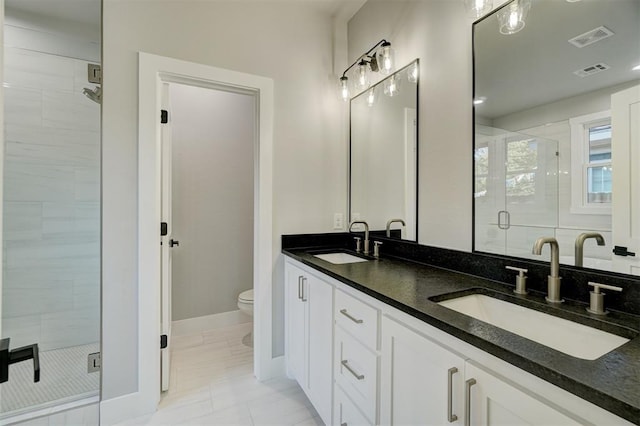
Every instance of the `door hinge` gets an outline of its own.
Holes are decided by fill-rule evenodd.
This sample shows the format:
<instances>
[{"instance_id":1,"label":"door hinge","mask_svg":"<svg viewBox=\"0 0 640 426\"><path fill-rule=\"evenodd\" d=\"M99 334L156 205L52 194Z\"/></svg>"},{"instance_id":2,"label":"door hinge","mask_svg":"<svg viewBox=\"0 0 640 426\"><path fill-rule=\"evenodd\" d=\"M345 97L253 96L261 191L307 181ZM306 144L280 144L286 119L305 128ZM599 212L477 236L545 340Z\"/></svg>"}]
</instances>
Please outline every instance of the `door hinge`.
<instances>
[{"instance_id":1,"label":"door hinge","mask_svg":"<svg viewBox=\"0 0 640 426\"><path fill-rule=\"evenodd\" d=\"M162 236L166 236L168 233L168 224L165 222L161 222L160 229L160 235Z\"/></svg>"},{"instance_id":2,"label":"door hinge","mask_svg":"<svg viewBox=\"0 0 640 426\"><path fill-rule=\"evenodd\" d=\"M161 124L165 124L168 123L168 111L163 109L162 111L161 109Z\"/></svg>"},{"instance_id":3,"label":"door hinge","mask_svg":"<svg viewBox=\"0 0 640 426\"><path fill-rule=\"evenodd\" d=\"M101 353L99 352L95 352L97 353L92 353L88 354L87 365L87 372L90 373L100 371L101 367Z\"/></svg>"},{"instance_id":4,"label":"door hinge","mask_svg":"<svg viewBox=\"0 0 640 426\"><path fill-rule=\"evenodd\" d=\"M164 334L160 336L160 349L164 349L167 348L168 344L168 338L166 334Z\"/></svg>"},{"instance_id":5,"label":"door hinge","mask_svg":"<svg viewBox=\"0 0 640 426\"><path fill-rule=\"evenodd\" d=\"M625 257L628 256L635 256L635 252L630 252L627 247L618 246L614 246L613 253L616 255Z\"/></svg>"}]
</instances>

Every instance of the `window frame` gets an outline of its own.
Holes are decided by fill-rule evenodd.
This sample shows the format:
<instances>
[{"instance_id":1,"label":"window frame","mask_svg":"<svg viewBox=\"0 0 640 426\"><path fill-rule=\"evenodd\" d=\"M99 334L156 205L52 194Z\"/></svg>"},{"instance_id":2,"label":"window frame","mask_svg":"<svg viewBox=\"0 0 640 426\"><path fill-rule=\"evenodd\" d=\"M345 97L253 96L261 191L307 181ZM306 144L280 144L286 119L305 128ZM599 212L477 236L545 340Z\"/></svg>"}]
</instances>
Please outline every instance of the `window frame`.
<instances>
[{"instance_id":1,"label":"window frame","mask_svg":"<svg viewBox=\"0 0 640 426\"><path fill-rule=\"evenodd\" d=\"M611 123L611 110L606 110L599 112L580 116L569 119L571 138L571 198L570 213L575 214L590 214L611 215L611 202L605 203L588 203L588 169L596 164L604 166L611 166L611 160L598 163L593 163L589 161L589 128L599 124Z\"/></svg>"}]
</instances>

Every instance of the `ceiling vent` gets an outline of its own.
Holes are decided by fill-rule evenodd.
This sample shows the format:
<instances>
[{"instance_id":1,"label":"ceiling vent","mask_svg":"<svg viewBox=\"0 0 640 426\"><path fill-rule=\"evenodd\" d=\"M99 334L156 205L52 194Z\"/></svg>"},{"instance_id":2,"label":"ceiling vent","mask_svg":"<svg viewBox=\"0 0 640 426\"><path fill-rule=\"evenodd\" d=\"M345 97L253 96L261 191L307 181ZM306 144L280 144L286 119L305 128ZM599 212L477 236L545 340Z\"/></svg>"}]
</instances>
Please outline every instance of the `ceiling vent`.
<instances>
[{"instance_id":1,"label":"ceiling vent","mask_svg":"<svg viewBox=\"0 0 640 426\"><path fill-rule=\"evenodd\" d=\"M604 63L596 63L598 64L591 65L582 69L572 72L576 75L580 77L586 77L600 72L605 71L611 68L610 66Z\"/></svg>"},{"instance_id":2,"label":"ceiling vent","mask_svg":"<svg viewBox=\"0 0 640 426\"><path fill-rule=\"evenodd\" d=\"M603 26L601 26L592 30L568 40L568 42L579 48L582 48L612 36L614 35L614 32Z\"/></svg>"}]
</instances>

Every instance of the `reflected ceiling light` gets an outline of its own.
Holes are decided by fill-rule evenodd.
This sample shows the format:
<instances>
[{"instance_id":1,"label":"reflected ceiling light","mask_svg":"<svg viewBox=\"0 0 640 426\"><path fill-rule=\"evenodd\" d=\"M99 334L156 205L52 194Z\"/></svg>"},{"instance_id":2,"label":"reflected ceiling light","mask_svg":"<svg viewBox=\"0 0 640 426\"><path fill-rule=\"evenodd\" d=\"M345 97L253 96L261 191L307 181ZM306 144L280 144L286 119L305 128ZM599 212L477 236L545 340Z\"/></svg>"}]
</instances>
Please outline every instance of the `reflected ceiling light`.
<instances>
[{"instance_id":1,"label":"reflected ceiling light","mask_svg":"<svg viewBox=\"0 0 640 426\"><path fill-rule=\"evenodd\" d=\"M376 94L375 87L373 88L371 88L367 93L366 98L367 104L370 108L371 107L375 104L376 100Z\"/></svg>"},{"instance_id":2,"label":"reflected ceiling light","mask_svg":"<svg viewBox=\"0 0 640 426\"><path fill-rule=\"evenodd\" d=\"M640 64L635 66L632 69L632 71L640 71Z\"/></svg>"},{"instance_id":3,"label":"reflected ceiling light","mask_svg":"<svg viewBox=\"0 0 640 426\"><path fill-rule=\"evenodd\" d=\"M486 98L487 97L478 97L472 101L474 105L479 105L485 102Z\"/></svg>"},{"instance_id":4,"label":"reflected ceiling light","mask_svg":"<svg viewBox=\"0 0 640 426\"><path fill-rule=\"evenodd\" d=\"M398 78L397 74L395 74L386 79L384 83L384 94L390 97L392 97L398 94L399 90L400 79Z\"/></svg>"},{"instance_id":5,"label":"reflected ceiling light","mask_svg":"<svg viewBox=\"0 0 640 426\"><path fill-rule=\"evenodd\" d=\"M479 18L487 13L492 10L493 6L493 0L464 0L465 5L468 15L473 18Z\"/></svg>"},{"instance_id":6,"label":"reflected ceiling light","mask_svg":"<svg viewBox=\"0 0 640 426\"><path fill-rule=\"evenodd\" d=\"M412 83L416 83L418 81L419 75L419 66L418 62L416 62L410 66L407 72L408 74L408 81Z\"/></svg>"},{"instance_id":7,"label":"reflected ceiling light","mask_svg":"<svg viewBox=\"0 0 640 426\"><path fill-rule=\"evenodd\" d=\"M344 71L342 76L339 81L339 88L341 98L346 101L350 99L349 80L347 73L356 66L354 80L354 89L359 92L365 90L370 87L370 72L379 72L382 74L390 74L394 69L394 51L391 47L391 43L383 39L362 55L351 65Z\"/></svg>"},{"instance_id":8,"label":"reflected ceiling light","mask_svg":"<svg viewBox=\"0 0 640 426\"><path fill-rule=\"evenodd\" d=\"M514 1L497 12L497 17L499 24L500 33L506 35L514 34L522 30L525 26L525 21L531 6L531 0L514 0Z\"/></svg>"}]
</instances>

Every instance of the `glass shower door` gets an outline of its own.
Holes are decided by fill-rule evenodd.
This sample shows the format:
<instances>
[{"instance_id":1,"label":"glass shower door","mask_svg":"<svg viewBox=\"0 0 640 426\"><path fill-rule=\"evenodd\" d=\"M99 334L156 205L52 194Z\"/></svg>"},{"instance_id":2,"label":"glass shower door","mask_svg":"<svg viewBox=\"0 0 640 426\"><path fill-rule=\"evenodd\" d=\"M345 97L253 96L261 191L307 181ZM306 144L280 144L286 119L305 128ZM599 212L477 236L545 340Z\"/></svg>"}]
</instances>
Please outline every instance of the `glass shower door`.
<instances>
[{"instance_id":1,"label":"glass shower door","mask_svg":"<svg viewBox=\"0 0 640 426\"><path fill-rule=\"evenodd\" d=\"M9 418L79 400L98 399L100 372L100 104L86 95L85 88L95 93L99 85L88 83L88 65L99 58L99 42L45 32L26 12L10 9L17 2L7 2L4 29L5 34L3 80L4 104L2 237L1 332L7 355L17 348L37 344L39 351L39 381L34 381L34 363L17 359L8 367L0 385L0 423ZM20 358L16 351L13 358Z\"/></svg>"}]
</instances>

